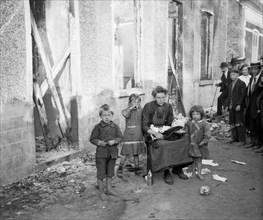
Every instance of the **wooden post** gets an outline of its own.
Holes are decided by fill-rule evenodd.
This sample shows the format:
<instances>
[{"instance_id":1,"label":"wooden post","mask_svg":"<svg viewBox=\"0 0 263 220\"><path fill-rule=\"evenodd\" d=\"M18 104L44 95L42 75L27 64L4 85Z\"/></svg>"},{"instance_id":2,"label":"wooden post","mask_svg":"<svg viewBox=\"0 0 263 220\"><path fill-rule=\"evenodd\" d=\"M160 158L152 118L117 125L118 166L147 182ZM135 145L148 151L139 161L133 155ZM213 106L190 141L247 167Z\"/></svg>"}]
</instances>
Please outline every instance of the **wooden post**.
<instances>
[{"instance_id":1,"label":"wooden post","mask_svg":"<svg viewBox=\"0 0 263 220\"><path fill-rule=\"evenodd\" d=\"M33 94L34 102L36 107L40 122L41 127L43 134L44 139L46 143L47 149L45 150L49 151L52 147L52 144L50 140L48 138L48 128L47 124L48 122L45 108L44 103L43 101L41 92L39 86L37 82L33 82Z\"/></svg>"},{"instance_id":2,"label":"wooden post","mask_svg":"<svg viewBox=\"0 0 263 220\"><path fill-rule=\"evenodd\" d=\"M186 114L182 98L180 90L180 86L178 80L178 76L175 69L174 64L174 62L172 58L172 54L170 48L168 48L168 55L172 70L173 74L174 75L176 84L178 89L177 92L178 90L178 94L179 100L177 101L180 101L182 106L180 107L182 107L183 115L186 116Z\"/></svg>"}]
</instances>

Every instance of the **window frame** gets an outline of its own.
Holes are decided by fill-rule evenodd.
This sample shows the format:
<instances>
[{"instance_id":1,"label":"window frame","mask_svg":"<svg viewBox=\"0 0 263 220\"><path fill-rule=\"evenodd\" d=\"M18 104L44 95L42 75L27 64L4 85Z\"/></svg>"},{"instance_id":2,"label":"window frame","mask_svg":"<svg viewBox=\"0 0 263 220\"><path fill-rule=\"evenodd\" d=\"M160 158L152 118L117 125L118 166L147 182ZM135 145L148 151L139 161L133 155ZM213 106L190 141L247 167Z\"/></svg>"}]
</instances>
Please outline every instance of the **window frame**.
<instances>
[{"instance_id":1,"label":"window frame","mask_svg":"<svg viewBox=\"0 0 263 220\"><path fill-rule=\"evenodd\" d=\"M134 17L133 21L134 29L134 39L133 37L134 43L134 73L133 75L134 87L128 88L122 88L118 82L117 84L115 79L113 85L115 89L115 95L121 97L125 97L130 95L131 93L136 92L140 94L144 94L143 91L143 85L142 72L141 70L142 66L141 62L142 50L142 22L141 15L142 5L140 1L141 0L133 0L133 9ZM115 71L116 66L116 58L118 59L116 55L116 51L114 49L113 58L113 70L114 74L113 78L122 78L122 84L124 81L124 74L119 74L119 73ZM114 30L113 39L114 45L115 47L116 32L117 28L115 18L115 14L113 9L113 14Z\"/></svg>"},{"instance_id":2,"label":"window frame","mask_svg":"<svg viewBox=\"0 0 263 220\"><path fill-rule=\"evenodd\" d=\"M201 46L200 51L200 75L199 80L202 81L207 81L212 80L212 57L213 49L212 51L213 43L213 31L214 17L213 13L212 13L207 10L201 10L200 29L200 43ZM203 16L205 16L207 20L207 24L206 28L207 32L206 35L207 41L207 45L205 55L206 61L205 75L203 72L203 67L202 62L203 64L202 57L202 41L203 43L202 34L202 28Z\"/></svg>"},{"instance_id":3,"label":"window frame","mask_svg":"<svg viewBox=\"0 0 263 220\"><path fill-rule=\"evenodd\" d=\"M251 56L251 61L257 61L258 59L259 42L260 33L259 32L257 29L253 29L252 34L252 42L251 47L252 45ZM255 44L256 42L256 46Z\"/></svg>"}]
</instances>

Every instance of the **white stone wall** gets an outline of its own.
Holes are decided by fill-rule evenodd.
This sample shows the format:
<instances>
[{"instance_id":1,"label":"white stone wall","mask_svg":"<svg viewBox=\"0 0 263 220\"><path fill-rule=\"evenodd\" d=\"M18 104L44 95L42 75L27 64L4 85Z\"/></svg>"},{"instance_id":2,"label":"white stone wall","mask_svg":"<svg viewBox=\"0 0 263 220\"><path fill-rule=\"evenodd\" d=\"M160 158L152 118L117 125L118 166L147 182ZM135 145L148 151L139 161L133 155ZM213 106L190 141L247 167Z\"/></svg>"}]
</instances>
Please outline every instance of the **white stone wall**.
<instances>
[{"instance_id":1,"label":"white stone wall","mask_svg":"<svg viewBox=\"0 0 263 220\"><path fill-rule=\"evenodd\" d=\"M115 75L113 72L113 47L114 43L113 38L113 13L110 1L79 1L80 25L80 35L81 73L80 73L82 88L79 106L79 130L80 148L90 151L94 151L95 147L89 143L89 136L94 125L100 121L98 110L101 105L105 103L109 104L114 109L114 121L119 124L122 130L124 129L124 119L121 114L121 110L127 106L128 98L129 94L134 90L128 90L120 92L113 84L113 78ZM167 83L166 56L166 45L167 34L166 29L168 14L168 1L142 1L142 70L143 88L138 91L142 94L142 105L151 100L151 92L154 86L160 84L166 87Z\"/></svg>"}]
</instances>

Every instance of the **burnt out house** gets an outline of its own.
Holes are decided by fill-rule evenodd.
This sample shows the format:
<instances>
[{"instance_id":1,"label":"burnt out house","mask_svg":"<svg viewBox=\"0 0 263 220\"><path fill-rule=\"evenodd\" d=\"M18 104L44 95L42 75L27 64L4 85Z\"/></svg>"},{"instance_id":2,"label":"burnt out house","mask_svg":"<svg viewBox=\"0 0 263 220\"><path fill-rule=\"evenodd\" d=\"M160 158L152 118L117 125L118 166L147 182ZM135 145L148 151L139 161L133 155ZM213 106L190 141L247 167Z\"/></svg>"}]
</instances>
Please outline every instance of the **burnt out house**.
<instances>
[{"instance_id":1,"label":"burnt out house","mask_svg":"<svg viewBox=\"0 0 263 220\"><path fill-rule=\"evenodd\" d=\"M63 148L64 155L78 155L83 152L92 153L96 149L89 142L89 136L92 128L98 121L98 107L107 102L114 110L114 120L123 128L125 124L120 112L127 104L127 98L132 93L140 93L143 104L151 100L151 91L157 84L169 88L169 96L174 95L177 114L183 110L177 102L179 98L183 100L184 108L187 113L190 106L198 103L206 108L211 106L215 86L221 75L219 65L222 61L229 61L232 56L246 56L249 61L258 59L262 52L262 1L228 0L214 0L186 1L182 0L152 1L134 0L104 1L87 0L83 1L65 0L1 0L0 5L0 67L0 185L11 183L29 175L37 169L37 146L41 142L47 152L59 145Z\"/></svg>"}]
</instances>

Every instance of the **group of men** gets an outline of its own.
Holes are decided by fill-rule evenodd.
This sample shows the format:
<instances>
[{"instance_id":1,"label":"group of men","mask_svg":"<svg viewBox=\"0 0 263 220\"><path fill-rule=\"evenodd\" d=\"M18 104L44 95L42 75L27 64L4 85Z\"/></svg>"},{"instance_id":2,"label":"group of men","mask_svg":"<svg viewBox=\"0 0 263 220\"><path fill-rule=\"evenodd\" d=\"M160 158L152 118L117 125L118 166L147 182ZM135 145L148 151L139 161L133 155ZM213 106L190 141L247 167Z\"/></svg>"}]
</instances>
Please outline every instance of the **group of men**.
<instances>
[{"instance_id":1,"label":"group of men","mask_svg":"<svg viewBox=\"0 0 263 220\"><path fill-rule=\"evenodd\" d=\"M220 89L221 94L218 98L217 111L216 116L222 116L222 110L225 109L229 111L229 118L231 129L231 144L238 145L238 146L245 145L246 148L253 148L255 152L263 154L263 56L261 56L259 62L251 62L249 66L245 61L247 58L232 58L230 62L222 62L220 66L222 71L221 82L215 85L221 88ZM246 133L250 138L250 144L246 139Z\"/></svg>"}]
</instances>

